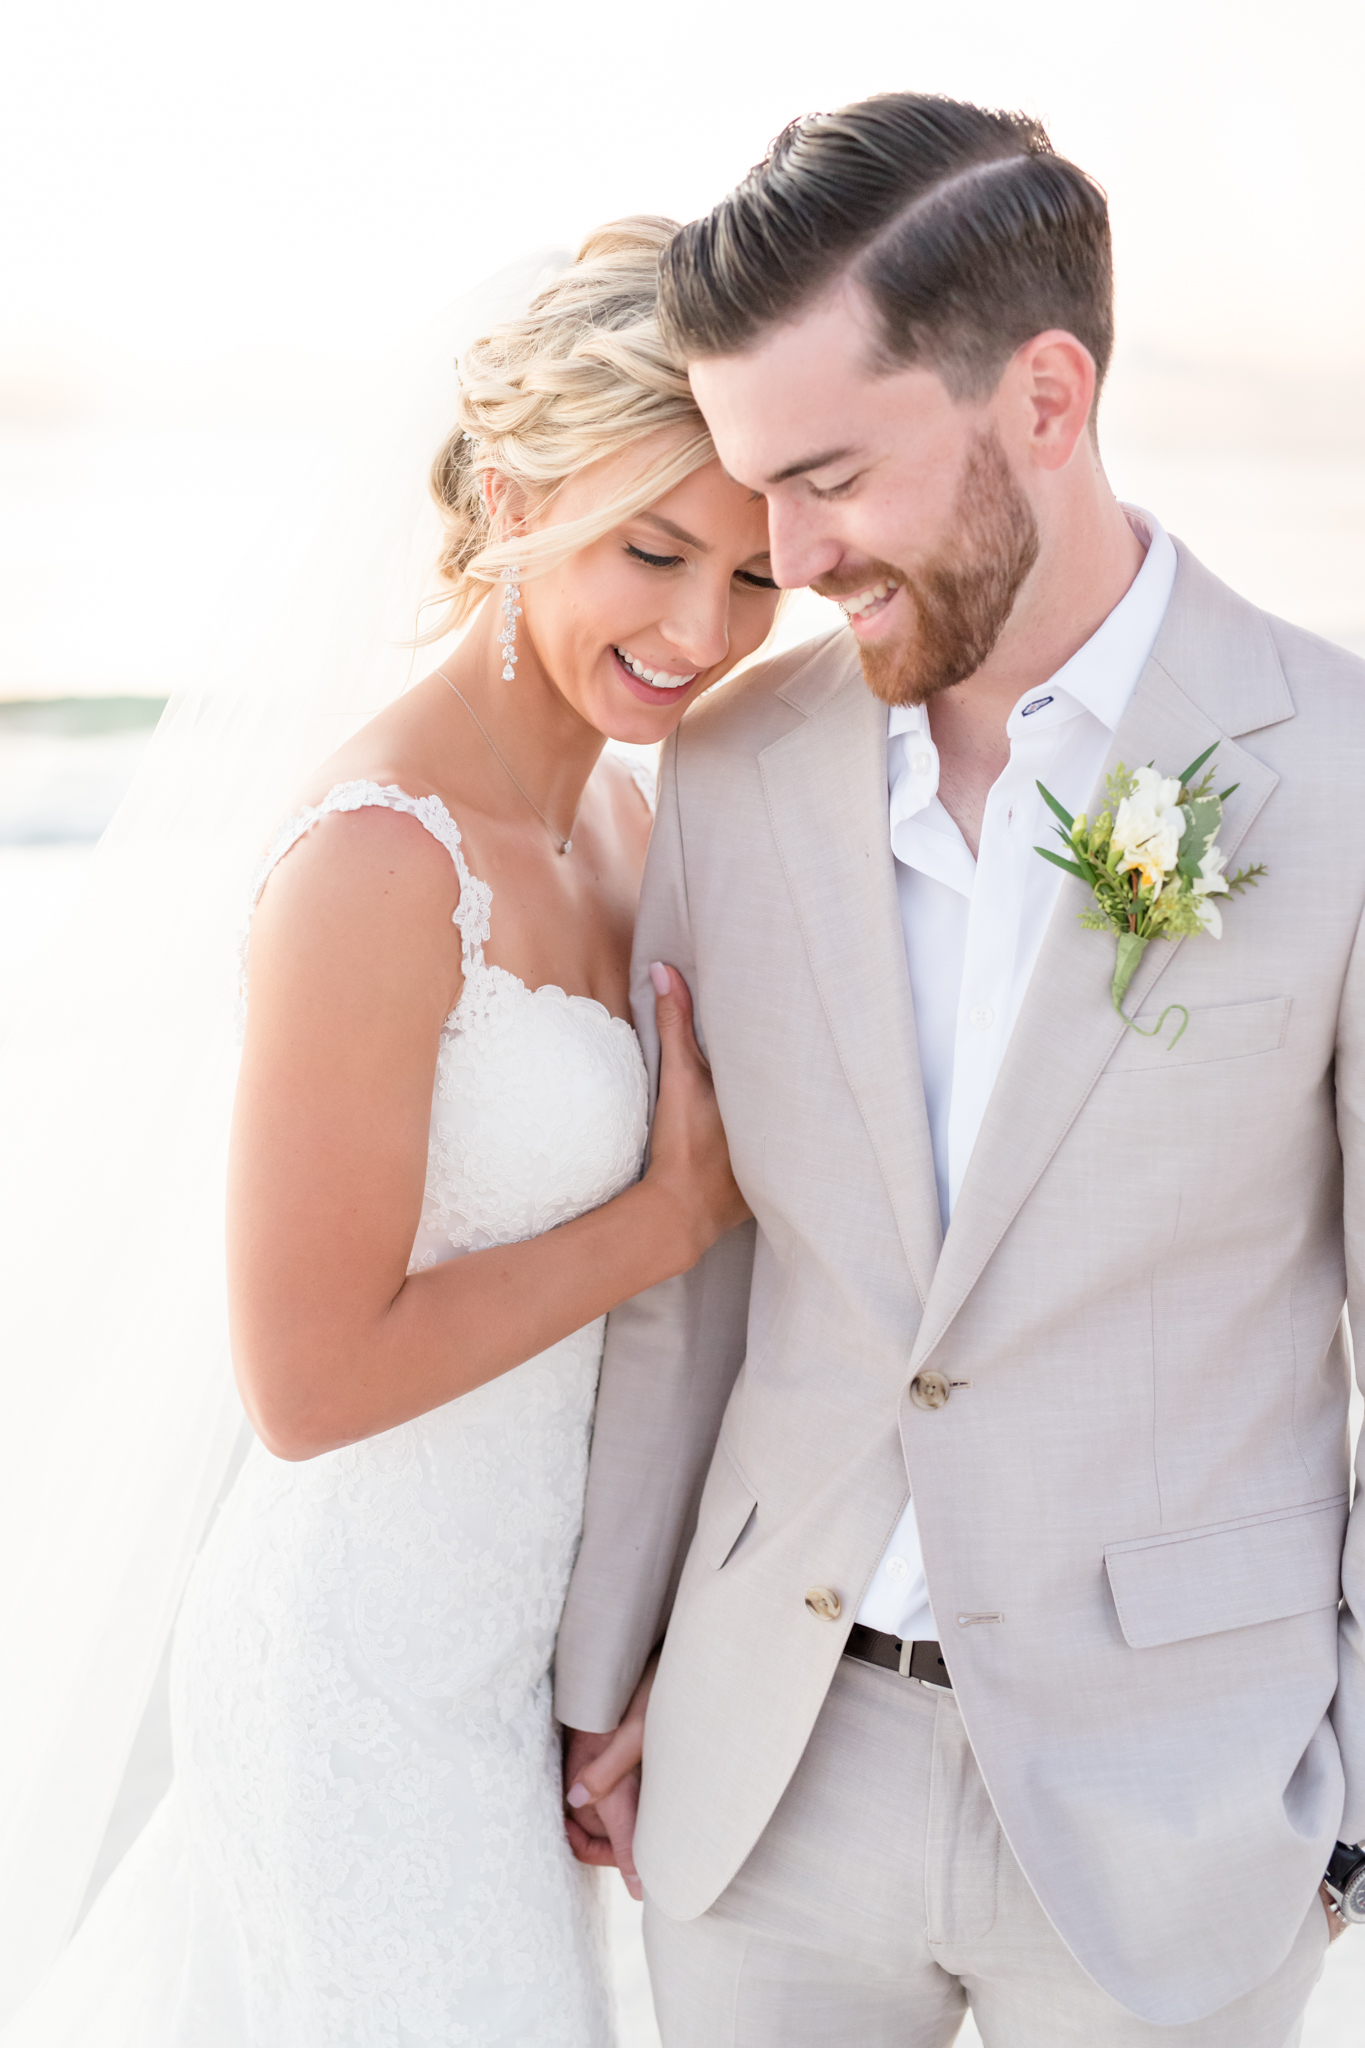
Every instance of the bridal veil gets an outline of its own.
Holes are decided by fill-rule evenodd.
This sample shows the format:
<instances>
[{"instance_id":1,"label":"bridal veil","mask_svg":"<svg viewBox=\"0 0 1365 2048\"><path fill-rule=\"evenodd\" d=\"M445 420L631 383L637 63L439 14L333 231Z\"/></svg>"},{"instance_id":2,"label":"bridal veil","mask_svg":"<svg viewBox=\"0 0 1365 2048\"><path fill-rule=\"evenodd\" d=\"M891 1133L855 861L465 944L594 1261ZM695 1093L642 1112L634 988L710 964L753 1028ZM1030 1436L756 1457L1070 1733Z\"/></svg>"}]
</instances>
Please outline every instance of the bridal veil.
<instances>
[{"instance_id":1,"label":"bridal veil","mask_svg":"<svg viewBox=\"0 0 1365 2048\"><path fill-rule=\"evenodd\" d=\"M54 940L0 1053L0 1636L6 1650L0 1716L0 2025L49 1966L74 1924L190 1568L243 1426L227 1353L222 1194L236 1051L236 953L255 861L305 773L431 664L411 648L439 537L425 474L454 417L455 359L468 339L522 310L567 254L547 252L506 269L446 310L392 367L355 464L322 512L296 590L262 646L220 658L213 675L173 696L131 790L99 846L83 904ZM187 475L185 492L212 486Z\"/></svg>"}]
</instances>

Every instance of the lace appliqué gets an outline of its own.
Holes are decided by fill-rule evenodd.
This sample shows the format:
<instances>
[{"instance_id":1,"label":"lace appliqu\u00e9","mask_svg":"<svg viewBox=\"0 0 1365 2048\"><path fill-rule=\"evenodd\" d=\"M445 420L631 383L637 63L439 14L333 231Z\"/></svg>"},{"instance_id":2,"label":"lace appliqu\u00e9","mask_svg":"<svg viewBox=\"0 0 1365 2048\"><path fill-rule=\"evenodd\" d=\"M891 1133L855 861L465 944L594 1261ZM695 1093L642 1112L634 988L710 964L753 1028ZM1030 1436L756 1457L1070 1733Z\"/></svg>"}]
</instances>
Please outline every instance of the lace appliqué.
<instances>
[{"instance_id":1,"label":"lace appliqu\u00e9","mask_svg":"<svg viewBox=\"0 0 1365 2048\"><path fill-rule=\"evenodd\" d=\"M453 914L453 921L461 931L466 966L471 952L476 948L481 948L490 936L492 892L488 884L466 872L461 883L461 902Z\"/></svg>"}]
</instances>

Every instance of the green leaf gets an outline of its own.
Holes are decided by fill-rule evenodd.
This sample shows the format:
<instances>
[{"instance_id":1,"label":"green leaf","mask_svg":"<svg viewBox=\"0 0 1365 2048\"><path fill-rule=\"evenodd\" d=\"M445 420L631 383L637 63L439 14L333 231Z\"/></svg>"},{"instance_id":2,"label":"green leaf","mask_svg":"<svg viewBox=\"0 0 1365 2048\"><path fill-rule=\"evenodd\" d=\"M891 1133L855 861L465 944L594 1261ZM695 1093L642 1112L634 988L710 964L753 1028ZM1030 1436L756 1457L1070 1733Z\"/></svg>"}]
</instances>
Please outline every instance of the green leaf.
<instances>
[{"instance_id":1,"label":"green leaf","mask_svg":"<svg viewBox=\"0 0 1365 2048\"><path fill-rule=\"evenodd\" d=\"M1035 851L1045 859L1083 882L1089 883L1090 877L1084 869L1076 862L1067 860L1048 849L1041 847L1035 847Z\"/></svg>"},{"instance_id":2,"label":"green leaf","mask_svg":"<svg viewBox=\"0 0 1365 2048\"><path fill-rule=\"evenodd\" d=\"M1069 838L1075 822L1073 817L1039 780L1036 786L1046 803L1065 828L1065 835Z\"/></svg>"},{"instance_id":3,"label":"green leaf","mask_svg":"<svg viewBox=\"0 0 1365 2048\"><path fill-rule=\"evenodd\" d=\"M1240 784L1233 784L1223 791L1219 793L1219 799L1220 804L1224 803L1240 786Z\"/></svg>"},{"instance_id":4,"label":"green leaf","mask_svg":"<svg viewBox=\"0 0 1365 2048\"><path fill-rule=\"evenodd\" d=\"M1221 821L1221 803L1218 798L1210 797L1189 799L1183 807L1186 817L1186 828L1180 843L1181 849L1177 865L1178 871L1183 876L1192 877L1198 874L1201 861L1215 838Z\"/></svg>"},{"instance_id":5,"label":"green leaf","mask_svg":"<svg viewBox=\"0 0 1365 2048\"><path fill-rule=\"evenodd\" d=\"M1192 779L1216 751L1219 742L1215 741L1185 769L1178 779L1182 788L1190 784Z\"/></svg>"}]
</instances>

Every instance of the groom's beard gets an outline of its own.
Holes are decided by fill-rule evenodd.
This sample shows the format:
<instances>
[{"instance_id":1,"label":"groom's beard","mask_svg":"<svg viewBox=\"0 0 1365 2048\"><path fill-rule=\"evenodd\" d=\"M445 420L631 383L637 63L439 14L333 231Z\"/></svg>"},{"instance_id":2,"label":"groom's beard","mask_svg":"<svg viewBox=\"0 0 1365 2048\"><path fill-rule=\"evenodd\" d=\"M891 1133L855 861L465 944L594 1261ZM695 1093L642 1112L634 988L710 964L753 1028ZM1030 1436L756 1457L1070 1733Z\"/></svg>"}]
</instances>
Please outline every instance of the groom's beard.
<instances>
[{"instance_id":1,"label":"groom's beard","mask_svg":"<svg viewBox=\"0 0 1365 2048\"><path fill-rule=\"evenodd\" d=\"M912 575L888 563L871 563L855 578L823 579L814 586L825 597L854 594L886 578L901 585L912 621L908 637L858 643L864 678L875 695L889 704L920 704L971 676L989 656L1007 623L1021 587L1037 560L1040 539L1032 508L1013 477L997 434L992 429L979 434L969 451L955 509L952 538L938 557Z\"/></svg>"}]
</instances>

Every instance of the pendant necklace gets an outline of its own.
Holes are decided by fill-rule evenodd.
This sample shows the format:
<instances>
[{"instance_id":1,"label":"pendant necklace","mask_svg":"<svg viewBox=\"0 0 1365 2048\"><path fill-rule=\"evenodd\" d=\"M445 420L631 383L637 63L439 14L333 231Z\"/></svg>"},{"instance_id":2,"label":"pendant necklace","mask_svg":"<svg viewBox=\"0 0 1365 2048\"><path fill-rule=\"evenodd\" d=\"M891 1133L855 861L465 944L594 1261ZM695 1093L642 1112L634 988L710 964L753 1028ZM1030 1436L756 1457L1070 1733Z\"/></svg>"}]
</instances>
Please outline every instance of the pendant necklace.
<instances>
[{"instance_id":1,"label":"pendant necklace","mask_svg":"<svg viewBox=\"0 0 1365 2048\"><path fill-rule=\"evenodd\" d=\"M562 838L556 828L519 781L492 740L486 729L458 687L443 670L438 668L436 672L457 697L484 738L495 758L519 793L541 820L554 841L560 856L568 855L572 848L572 838Z\"/></svg>"}]
</instances>

